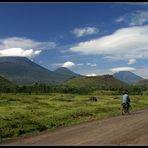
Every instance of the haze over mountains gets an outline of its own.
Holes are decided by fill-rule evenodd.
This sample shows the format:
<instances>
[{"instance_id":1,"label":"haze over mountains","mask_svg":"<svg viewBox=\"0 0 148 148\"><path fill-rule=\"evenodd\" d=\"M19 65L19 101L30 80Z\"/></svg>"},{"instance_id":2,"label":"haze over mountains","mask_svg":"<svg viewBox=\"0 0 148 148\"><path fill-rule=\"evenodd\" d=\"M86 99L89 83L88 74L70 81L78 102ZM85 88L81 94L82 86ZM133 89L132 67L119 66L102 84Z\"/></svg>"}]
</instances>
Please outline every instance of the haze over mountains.
<instances>
[{"instance_id":1,"label":"haze over mountains","mask_svg":"<svg viewBox=\"0 0 148 148\"><path fill-rule=\"evenodd\" d=\"M32 84L36 82L50 84L60 84L66 81L67 85L69 83L73 84L82 85L84 85L81 83L86 82L83 84L88 85L94 85L94 83L97 87L101 86L105 87L111 87L111 85L120 86L120 85L131 84L135 83L139 81L144 80L143 78L131 72L127 71L122 71L115 73L111 76L106 76L86 77L79 74L73 72L67 68L63 67L61 67L53 71L51 71L33 62L27 58L23 57L0 57L0 76L1 76L9 81L19 85L28 85ZM147 80L143 81L146 82L146 81ZM97 85L95 84L98 83Z\"/></svg>"}]
</instances>

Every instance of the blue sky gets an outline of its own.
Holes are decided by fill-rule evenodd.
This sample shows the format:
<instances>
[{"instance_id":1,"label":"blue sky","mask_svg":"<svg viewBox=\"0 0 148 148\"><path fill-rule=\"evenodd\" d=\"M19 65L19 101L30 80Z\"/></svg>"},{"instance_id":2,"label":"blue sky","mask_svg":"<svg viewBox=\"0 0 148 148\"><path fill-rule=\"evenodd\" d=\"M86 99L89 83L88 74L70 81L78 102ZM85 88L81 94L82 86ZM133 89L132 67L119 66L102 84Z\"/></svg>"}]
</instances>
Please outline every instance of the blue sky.
<instances>
[{"instance_id":1,"label":"blue sky","mask_svg":"<svg viewBox=\"0 0 148 148\"><path fill-rule=\"evenodd\" d=\"M88 75L95 75L110 74L122 70L129 70L145 78L148 78L148 24L148 3L119 3L115 2L97 3L85 3L87 2L79 3L63 3L58 2L54 3L36 3L12 3L0 3L0 57L5 56L24 56L28 58L50 70L54 70L60 66L66 67L77 73Z\"/></svg>"}]
</instances>

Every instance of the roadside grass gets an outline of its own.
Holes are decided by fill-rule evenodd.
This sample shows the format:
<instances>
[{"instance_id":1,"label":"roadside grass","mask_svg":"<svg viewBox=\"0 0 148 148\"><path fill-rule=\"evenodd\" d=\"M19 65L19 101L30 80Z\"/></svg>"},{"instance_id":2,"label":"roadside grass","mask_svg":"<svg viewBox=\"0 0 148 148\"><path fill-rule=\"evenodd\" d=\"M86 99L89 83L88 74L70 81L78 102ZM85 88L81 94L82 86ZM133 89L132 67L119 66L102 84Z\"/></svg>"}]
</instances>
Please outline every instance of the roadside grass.
<instances>
[{"instance_id":1,"label":"roadside grass","mask_svg":"<svg viewBox=\"0 0 148 148\"><path fill-rule=\"evenodd\" d=\"M89 101L89 97L93 95L62 94L58 93L54 93L52 94L37 94L39 95L34 94L30 95L26 94L0 94L0 141L5 141L5 140L27 135L46 130L54 129L60 127L68 126L81 123L81 122L93 120L102 119L114 116L121 115L121 95L95 95L98 100L97 102ZM131 97L131 104L132 108L131 111L137 111L143 109L148 108L148 96L140 96L136 95Z\"/></svg>"}]
</instances>

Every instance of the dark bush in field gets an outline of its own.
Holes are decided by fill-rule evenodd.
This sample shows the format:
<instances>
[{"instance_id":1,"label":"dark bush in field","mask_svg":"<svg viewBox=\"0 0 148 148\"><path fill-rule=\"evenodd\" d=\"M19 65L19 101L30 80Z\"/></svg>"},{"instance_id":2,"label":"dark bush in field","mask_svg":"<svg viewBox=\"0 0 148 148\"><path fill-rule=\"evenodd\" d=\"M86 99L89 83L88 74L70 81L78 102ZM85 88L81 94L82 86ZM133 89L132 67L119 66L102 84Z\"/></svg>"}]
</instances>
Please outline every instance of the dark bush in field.
<instances>
[{"instance_id":1,"label":"dark bush in field","mask_svg":"<svg viewBox=\"0 0 148 148\"><path fill-rule=\"evenodd\" d=\"M89 99L89 101L95 101L95 102L99 100L94 96L91 96Z\"/></svg>"}]
</instances>

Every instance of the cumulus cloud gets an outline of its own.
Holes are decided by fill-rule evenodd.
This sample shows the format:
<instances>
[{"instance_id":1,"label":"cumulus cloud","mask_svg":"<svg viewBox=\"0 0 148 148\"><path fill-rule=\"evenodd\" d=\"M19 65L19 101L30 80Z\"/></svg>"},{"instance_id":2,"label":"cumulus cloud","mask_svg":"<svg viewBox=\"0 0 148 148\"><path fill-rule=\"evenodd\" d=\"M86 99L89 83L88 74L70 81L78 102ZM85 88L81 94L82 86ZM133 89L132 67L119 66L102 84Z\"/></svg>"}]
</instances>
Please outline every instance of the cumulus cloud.
<instances>
[{"instance_id":1,"label":"cumulus cloud","mask_svg":"<svg viewBox=\"0 0 148 148\"><path fill-rule=\"evenodd\" d=\"M144 68L139 68L135 70L137 71L134 71L134 73L146 79L148 79L148 68L146 67Z\"/></svg>"},{"instance_id":2,"label":"cumulus cloud","mask_svg":"<svg viewBox=\"0 0 148 148\"><path fill-rule=\"evenodd\" d=\"M66 61L68 62L63 63L62 67L70 68L75 66L75 63L70 61Z\"/></svg>"},{"instance_id":3,"label":"cumulus cloud","mask_svg":"<svg viewBox=\"0 0 148 148\"><path fill-rule=\"evenodd\" d=\"M17 37L12 37L8 38L0 39L0 57L5 56L24 56L30 58L38 55L43 51L41 50L51 49L49 48L53 48L57 45L53 42L41 42L30 39Z\"/></svg>"},{"instance_id":4,"label":"cumulus cloud","mask_svg":"<svg viewBox=\"0 0 148 148\"><path fill-rule=\"evenodd\" d=\"M67 67L70 68L68 67L79 66L84 66L84 64L83 63L79 63L77 64L73 62L68 61L64 63L58 63L50 64L54 67Z\"/></svg>"},{"instance_id":5,"label":"cumulus cloud","mask_svg":"<svg viewBox=\"0 0 148 148\"><path fill-rule=\"evenodd\" d=\"M86 65L88 66L95 67L98 65L95 63L87 63Z\"/></svg>"},{"instance_id":6,"label":"cumulus cloud","mask_svg":"<svg viewBox=\"0 0 148 148\"><path fill-rule=\"evenodd\" d=\"M51 66L56 67L62 67L63 63L53 63L55 64L51 64Z\"/></svg>"},{"instance_id":7,"label":"cumulus cloud","mask_svg":"<svg viewBox=\"0 0 148 148\"><path fill-rule=\"evenodd\" d=\"M125 18L124 20L124 17L120 17L115 20L117 22L124 22Z\"/></svg>"},{"instance_id":8,"label":"cumulus cloud","mask_svg":"<svg viewBox=\"0 0 148 148\"><path fill-rule=\"evenodd\" d=\"M135 68L131 67L115 67L117 68L113 68L109 70L113 72L113 73L121 71L132 71L137 70Z\"/></svg>"},{"instance_id":9,"label":"cumulus cloud","mask_svg":"<svg viewBox=\"0 0 148 148\"><path fill-rule=\"evenodd\" d=\"M129 61L131 59L139 59L148 58L148 25L144 26L131 27L123 28L119 29L113 33L109 35L105 36L95 39L78 43L78 44L70 48L69 51L74 52L90 55L90 54L95 55L102 55L106 58L108 58L116 60L125 60Z\"/></svg>"},{"instance_id":10,"label":"cumulus cloud","mask_svg":"<svg viewBox=\"0 0 148 148\"><path fill-rule=\"evenodd\" d=\"M78 63L77 66L83 66L85 64L81 63Z\"/></svg>"},{"instance_id":11,"label":"cumulus cloud","mask_svg":"<svg viewBox=\"0 0 148 148\"><path fill-rule=\"evenodd\" d=\"M76 37L80 37L88 35L97 34L98 33L98 29L95 27L86 27L82 28L75 28L72 32Z\"/></svg>"},{"instance_id":12,"label":"cumulus cloud","mask_svg":"<svg viewBox=\"0 0 148 148\"><path fill-rule=\"evenodd\" d=\"M128 65L135 64L136 63L136 59L129 59L128 64Z\"/></svg>"},{"instance_id":13,"label":"cumulus cloud","mask_svg":"<svg viewBox=\"0 0 148 148\"><path fill-rule=\"evenodd\" d=\"M120 17L115 20L115 21L119 23L122 22L123 22L130 26L138 26L142 25L146 23L148 23L148 10L142 11L138 11L140 10L127 14L125 14L125 15Z\"/></svg>"},{"instance_id":14,"label":"cumulus cloud","mask_svg":"<svg viewBox=\"0 0 148 148\"><path fill-rule=\"evenodd\" d=\"M35 51L32 49L26 50L19 48L12 48L8 49L0 50L0 57L5 56L18 56L31 57L35 56L41 53L41 50L37 50Z\"/></svg>"},{"instance_id":15,"label":"cumulus cloud","mask_svg":"<svg viewBox=\"0 0 148 148\"><path fill-rule=\"evenodd\" d=\"M93 76L97 76L97 74L93 73L89 74L87 74L85 75L89 77Z\"/></svg>"}]
</instances>

